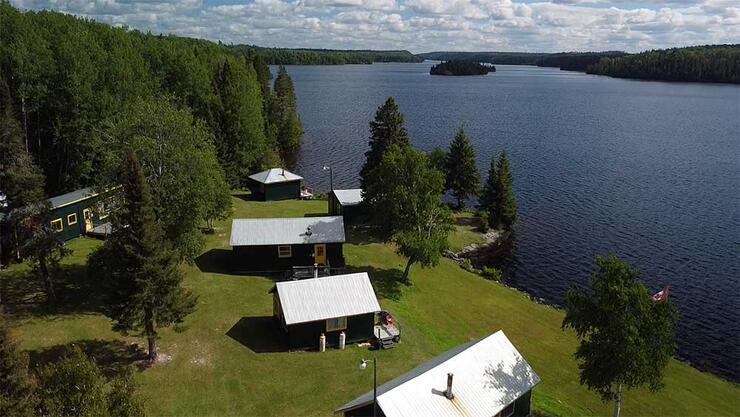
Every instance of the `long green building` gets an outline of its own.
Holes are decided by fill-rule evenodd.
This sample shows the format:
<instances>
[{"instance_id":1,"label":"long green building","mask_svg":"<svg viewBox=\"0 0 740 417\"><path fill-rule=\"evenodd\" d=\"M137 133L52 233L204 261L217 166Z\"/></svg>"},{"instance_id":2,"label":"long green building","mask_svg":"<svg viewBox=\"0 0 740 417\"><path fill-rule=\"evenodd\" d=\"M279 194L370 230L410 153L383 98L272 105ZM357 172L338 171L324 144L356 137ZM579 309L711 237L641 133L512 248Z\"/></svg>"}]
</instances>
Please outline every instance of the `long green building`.
<instances>
[{"instance_id":1,"label":"long green building","mask_svg":"<svg viewBox=\"0 0 740 417\"><path fill-rule=\"evenodd\" d=\"M52 228L60 234L65 241L87 234L105 234L104 231L111 231L107 219L109 212L108 203L101 199L98 193L89 188L86 188L58 196L53 197L48 200L51 205L50 221Z\"/></svg>"}]
</instances>

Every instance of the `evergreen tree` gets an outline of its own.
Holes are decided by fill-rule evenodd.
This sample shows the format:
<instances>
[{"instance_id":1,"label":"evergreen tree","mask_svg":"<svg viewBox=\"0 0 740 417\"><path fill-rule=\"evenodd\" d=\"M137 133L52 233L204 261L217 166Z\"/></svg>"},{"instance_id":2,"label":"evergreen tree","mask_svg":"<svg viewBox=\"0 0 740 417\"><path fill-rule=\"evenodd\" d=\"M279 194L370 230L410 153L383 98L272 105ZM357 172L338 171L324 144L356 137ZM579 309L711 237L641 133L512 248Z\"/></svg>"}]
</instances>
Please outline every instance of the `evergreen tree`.
<instances>
[{"instance_id":1,"label":"evergreen tree","mask_svg":"<svg viewBox=\"0 0 740 417\"><path fill-rule=\"evenodd\" d=\"M495 227L495 211L496 193L498 176L496 168L496 161L495 157L492 157L490 163L488 174L482 192L480 200L480 208L486 211L488 224L489 227Z\"/></svg>"},{"instance_id":2,"label":"evergreen tree","mask_svg":"<svg viewBox=\"0 0 740 417\"><path fill-rule=\"evenodd\" d=\"M367 192L370 183L373 182L373 171L380 163L386 150L393 144L403 147L410 146L410 141L404 123L404 118L392 97L388 97L385 103L379 107L375 115L375 119L370 124L371 136L369 142L369 149L365 154L366 160L360 172L362 189L366 191L364 199L368 204L372 205L376 196Z\"/></svg>"},{"instance_id":3,"label":"evergreen tree","mask_svg":"<svg viewBox=\"0 0 740 417\"><path fill-rule=\"evenodd\" d=\"M32 417L36 406L35 385L33 380L28 371L28 357L19 349L17 341L12 337L6 318L0 312L0 415L10 417Z\"/></svg>"},{"instance_id":4,"label":"evergreen tree","mask_svg":"<svg viewBox=\"0 0 740 417\"><path fill-rule=\"evenodd\" d=\"M31 262L34 272L41 280L45 289L48 301L56 302L56 293L54 281L54 275L62 258L72 253L67 249L57 230L50 225L50 204L46 201L30 205L18 210L20 220L18 228L19 239L22 243L20 248L21 256Z\"/></svg>"},{"instance_id":5,"label":"evergreen tree","mask_svg":"<svg viewBox=\"0 0 740 417\"><path fill-rule=\"evenodd\" d=\"M480 183L480 176L476 167L475 152L469 140L462 127L460 127L450 146L446 159L446 188L451 190L457 201L458 208L462 209L464 200L471 196L477 195Z\"/></svg>"},{"instance_id":6,"label":"evergreen tree","mask_svg":"<svg viewBox=\"0 0 740 417\"><path fill-rule=\"evenodd\" d=\"M645 287L636 278L636 272L625 262L614 256L596 258L597 268L591 278L591 289L585 292L572 288L566 292L565 301L566 315L562 324L562 328L573 328L581 342L575 354L579 366L581 383L599 394L604 401L615 400L615 417L620 413L622 389L646 386L653 392L661 388L664 370L676 349L675 328L677 317L677 311L668 300L654 301Z\"/></svg>"},{"instance_id":7,"label":"evergreen tree","mask_svg":"<svg viewBox=\"0 0 740 417\"><path fill-rule=\"evenodd\" d=\"M431 166L438 170L441 173L445 174L447 170L446 163L447 156L445 151L441 147L436 147L428 154L428 158Z\"/></svg>"},{"instance_id":8,"label":"evergreen tree","mask_svg":"<svg viewBox=\"0 0 740 417\"><path fill-rule=\"evenodd\" d=\"M302 126L298 114L295 94L292 80L284 66L280 66L278 72L275 82L271 105L271 114L272 122L276 135L277 144L284 159L289 159L300 148L300 140L302 133Z\"/></svg>"},{"instance_id":9,"label":"evergreen tree","mask_svg":"<svg viewBox=\"0 0 740 417\"><path fill-rule=\"evenodd\" d=\"M182 287L183 274L180 270L175 253L168 249L159 226L155 221L150 191L142 169L135 154L129 150L119 177L123 188L120 208L113 214L113 232L103 247L94 254L89 262L92 276L98 275L105 283L108 309L106 313L114 322L113 329L125 333L142 330L148 341L149 360L154 361L157 356L156 344L157 328L181 323L195 309L196 299L191 293Z\"/></svg>"},{"instance_id":10,"label":"evergreen tree","mask_svg":"<svg viewBox=\"0 0 740 417\"><path fill-rule=\"evenodd\" d=\"M508 160L505 151L502 151L497 163L495 189L494 220L493 227L500 228L506 230L511 230L516 221L517 213L516 205L513 188L513 180Z\"/></svg>"}]
</instances>

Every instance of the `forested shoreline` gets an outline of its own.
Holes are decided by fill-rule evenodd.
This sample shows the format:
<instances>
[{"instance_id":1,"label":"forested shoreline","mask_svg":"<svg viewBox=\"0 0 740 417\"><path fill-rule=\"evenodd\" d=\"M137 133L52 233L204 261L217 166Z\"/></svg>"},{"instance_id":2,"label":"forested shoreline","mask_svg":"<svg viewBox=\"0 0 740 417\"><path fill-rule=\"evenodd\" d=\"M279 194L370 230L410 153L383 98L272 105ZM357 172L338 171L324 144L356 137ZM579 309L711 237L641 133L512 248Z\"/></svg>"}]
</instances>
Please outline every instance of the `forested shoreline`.
<instances>
[{"instance_id":1,"label":"forested shoreline","mask_svg":"<svg viewBox=\"0 0 740 417\"><path fill-rule=\"evenodd\" d=\"M421 62L422 59L404 50L342 50L298 48L270 48L251 45L234 45L229 48L248 57L259 57L267 63L277 65L332 65L355 64L371 64L375 62Z\"/></svg>"},{"instance_id":2,"label":"forested shoreline","mask_svg":"<svg viewBox=\"0 0 740 417\"><path fill-rule=\"evenodd\" d=\"M430 69L430 75L453 76L478 75L484 75L496 71L495 66L491 65L485 65L472 61L467 61L454 60L450 61L447 61L434 65Z\"/></svg>"},{"instance_id":3,"label":"forested shoreline","mask_svg":"<svg viewBox=\"0 0 740 417\"><path fill-rule=\"evenodd\" d=\"M587 73L623 78L675 81L729 83L740 84L740 45L713 45L648 51L637 54L614 58L605 58L587 68Z\"/></svg>"}]
</instances>

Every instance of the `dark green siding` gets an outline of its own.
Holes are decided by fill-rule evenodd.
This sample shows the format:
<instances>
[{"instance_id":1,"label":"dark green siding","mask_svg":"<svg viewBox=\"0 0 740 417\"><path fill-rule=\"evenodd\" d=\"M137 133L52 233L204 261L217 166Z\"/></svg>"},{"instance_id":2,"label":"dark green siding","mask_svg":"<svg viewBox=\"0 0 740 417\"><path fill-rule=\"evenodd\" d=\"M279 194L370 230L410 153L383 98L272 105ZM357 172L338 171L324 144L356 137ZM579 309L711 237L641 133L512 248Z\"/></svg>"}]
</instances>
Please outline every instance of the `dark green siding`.
<instances>
[{"instance_id":1,"label":"dark green siding","mask_svg":"<svg viewBox=\"0 0 740 417\"><path fill-rule=\"evenodd\" d=\"M232 268L234 272L239 273L253 272L272 273L277 273L290 270L295 266L310 266L314 264L314 244L308 245L290 245L292 249L292 256L288 258L280 258L278 255L278 245L262 246L236 246L232 248ZM327 261L331 268L344 268L343 243L326 243Z\"/></svg>"},{"instance_id":2,"label":"dark green siding","mask_svg":"<svg viewBox=\"0 0 740 417\"><path fill-rule=\"evenodd\" d=\"M301 181L299 180L268 184L263 184L253 180L252 179L249 187L255 199L265 201L292 199L299 199L301 195Z\"/></svg>"},{"instance_id":3,"label":"dark green siding","mask_svg":"<svg viewBox=\"0 0 740 417\"><path fill-rule=\"evenodd\" d=\"M329 215L339 215L343 216L345 224L350 223L361 223L365 217L364 205L362 204L346 206L342 206L337 199L333 192L328 194L328 211Z\"/></svg>"},{"instance_id":4,"label":"dark green siding","mask_svg":"<svg viewBox=\"0 0 740 417\"><path fill-rule=\"evenodd\" d=\"M339 335L343 330L346 336L345 340L346 344L363 342L373 338L373 332L375 321L375 313L370 313L362 315L352 316L347 318L347 329L328 332L326 332L326 320L298 324L287 326L288 339L291 347L298 348L318 349L320 336L323 332L326 337L327 347L337 347L339 343Z\"/></svg>"},{"instance_id":5,"label":"dark green siding","mask_svg":"<svg viewBox=\"0 0 740 417\"><path fill-rule=\"evenodd\" d=\"M108 220L101 219L97 204L99 199L96 195L88 198L52 209L50 213L50 222L61 218L63 225L63 229L59 232L63 240L69 240L83 235L85 230L85 224L83 212L87 208L91 209L93 226L96 226L106 222ZM77 219L77 223L70 225L68 219L70 214L76 214Z\"/></svg>"}]
</instances>

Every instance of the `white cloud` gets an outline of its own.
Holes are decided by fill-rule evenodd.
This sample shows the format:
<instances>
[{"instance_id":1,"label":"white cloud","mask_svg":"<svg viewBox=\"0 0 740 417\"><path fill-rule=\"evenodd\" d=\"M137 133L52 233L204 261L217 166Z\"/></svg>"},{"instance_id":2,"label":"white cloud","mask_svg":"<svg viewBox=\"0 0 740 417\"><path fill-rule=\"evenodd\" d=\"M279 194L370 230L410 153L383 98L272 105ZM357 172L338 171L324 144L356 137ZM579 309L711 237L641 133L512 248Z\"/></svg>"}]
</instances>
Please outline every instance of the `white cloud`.
<instances>
[{"instance_id":1,"label":"white cloud","mask_svg":"<svg viewBox=\"0 0 740 417\"><path fill-rule=\"evenodd\" d=\"M355 48L400 48L418 52L433 50L507 50L516 51L621 50L633 51L654 48L713 43L740 43L740 3L736 0L577 0L542 0L527 3L509 0L248 0L223 4L198 0L13 0L16 6L29 9L52 9L96 19L103 22L159 32L201 37L227 42L290 47Z\"/></svg>"}]
</instances>

